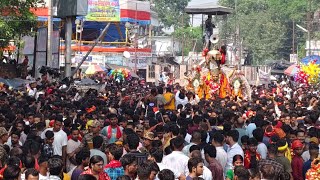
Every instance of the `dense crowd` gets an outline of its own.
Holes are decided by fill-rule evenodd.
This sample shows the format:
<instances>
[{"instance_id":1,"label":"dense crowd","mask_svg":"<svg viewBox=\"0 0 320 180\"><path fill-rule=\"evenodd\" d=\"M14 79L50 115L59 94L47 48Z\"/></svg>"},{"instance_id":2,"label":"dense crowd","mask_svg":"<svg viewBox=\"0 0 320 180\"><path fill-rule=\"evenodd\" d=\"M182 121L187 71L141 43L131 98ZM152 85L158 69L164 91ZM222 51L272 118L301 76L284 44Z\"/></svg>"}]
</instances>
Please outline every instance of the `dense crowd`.
<instances>
[{"instance_id":1,"label":"dense crowd","mask_svg":"<svg viewBox=\"0 0 320 180\"><path fill-rule=\"evenodd\" d=\"M15 90L3 84L0 85L0 179L11 180L17 179L36 180L133 180L172 180L177 179L195 180L199 179L212 180L253 180L266 179L270 180L285 179L301 180L306 179L312 180L320 178L319 165L319 149L320 125L319 92L317 88L304 86L294 87L287 81L283 80L271 86L252 86L251 100L229 97L222 99L215 95L211 100L200 99L192 92L188 92L177 84L172 86L148 84L140 84L136 81L121 83L106 81L103 90L88 89L87 91L43 78L31 84L24 90Z\"/></svg>"}]
</instances>

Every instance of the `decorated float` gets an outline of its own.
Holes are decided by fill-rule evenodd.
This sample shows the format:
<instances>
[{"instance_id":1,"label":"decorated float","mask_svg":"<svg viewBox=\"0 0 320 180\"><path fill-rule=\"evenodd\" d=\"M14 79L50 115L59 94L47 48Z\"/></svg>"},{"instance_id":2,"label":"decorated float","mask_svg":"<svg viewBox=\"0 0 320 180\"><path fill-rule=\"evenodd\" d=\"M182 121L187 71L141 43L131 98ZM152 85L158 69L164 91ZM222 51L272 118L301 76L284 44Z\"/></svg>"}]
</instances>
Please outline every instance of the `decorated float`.
<instances>
[{"instance_id":1,"label":"decorated float","mask_svg":"<svg viewBox=\"0 0 320 180\"><path fill-rule=\"evenodd\" d=\"M189 6L185 9L187 13L192 15L197 14L208 15L208 18L205 23L202 20L202 24L206 31L205 36L204 49L202 53L203 59L201 62L197 64L187 73L186 78L188 81L186 88L189 91L193 92L198 95L200 99L202 98L209 99L213 99L217 97L223 98L228 97L232 97L238 99L250 99L251 95L251 91L250 86L247 80L242 72L235 67L228 66L226 63L226 45L219 46L219 32L211 22L212 15L213 16L230 14L233 10L229 8L217 5L211 4L199 4L195 6Z\"/></svg>"},{"instance_id":2,"label":"decorated float","mask_svg":"<svg viewBox=\"0 0 320 180\"><path fill-rule=\"evenodd\" d=\"M198 65L194 66L187 76L188 84L186 85L186 89L197 94L199 98L211 99L218 97L222 98L229 97L245 99L249 99L251 95L251 89L249 84L243 73L239 70L233 67L228 67L225 63L225 56L224 45L219 50L215 50L208 51L207 49L203 51L204 59Z\"/></svg>"}]
</instances>

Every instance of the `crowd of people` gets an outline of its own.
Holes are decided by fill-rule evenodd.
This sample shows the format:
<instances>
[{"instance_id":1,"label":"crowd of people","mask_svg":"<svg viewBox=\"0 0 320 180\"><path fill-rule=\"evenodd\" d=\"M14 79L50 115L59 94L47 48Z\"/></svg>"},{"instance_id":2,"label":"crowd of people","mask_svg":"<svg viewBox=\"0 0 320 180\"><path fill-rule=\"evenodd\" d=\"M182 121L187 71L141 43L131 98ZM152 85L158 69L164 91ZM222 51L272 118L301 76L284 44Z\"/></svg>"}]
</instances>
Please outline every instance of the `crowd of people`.
<instances>
[{"instance_id":1,"label":"crowd of people","mask_svg":"<svg viewBox=\"0 0 320 180\"><path fill-rule=\"evenodd\" d=\"M108 80L101 91L91 89L85 91L41 78L24 90L15 90L4 84L0 84L0 179L9 180L23 179L30 180L112 180L172 180L176 179L185 180L266 180L287 180L320 179L319 163L320 113L319 90L315 87L294 87L287 81L280 81L273 86L252 86L251 100L229 97L222 99L215 95L212 99L200 99L192 92L188 92L178 84L170 86L140 84L136 81L118 83Z\"/></svg>"}]
</instances>

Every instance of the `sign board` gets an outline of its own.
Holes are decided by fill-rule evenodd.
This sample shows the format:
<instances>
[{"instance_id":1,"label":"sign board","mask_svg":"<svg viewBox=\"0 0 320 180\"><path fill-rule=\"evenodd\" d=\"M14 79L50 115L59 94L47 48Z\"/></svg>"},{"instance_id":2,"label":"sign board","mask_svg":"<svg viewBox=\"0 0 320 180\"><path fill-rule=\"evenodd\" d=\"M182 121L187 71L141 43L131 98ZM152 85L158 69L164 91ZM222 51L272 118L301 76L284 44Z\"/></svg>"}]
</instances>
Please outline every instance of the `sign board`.
<instances>
[{"instance_id":1,"label":"sign board","mask_svg":"<svg viewBox=\"0 0 320 180\"><path fill-rule=\"evenodd\" d=\"M149 52L130 52L130 59L126 60L126 61L124 66L129 66L127 67L135 68L135 65L137 61L137 68L140 69L147 69L148 65L149 65L148 62L152 63L152 54Z\"/></svg>"},{"instance_id":2,"label":"sign board","mask_svg":"<svg viewBox=\"0 0 320 180\"><path fill-rule=\"evenodd\" d=\"M120 9L119 0L88 0L88 13L86 17L85 16L86 21L101 21L106 22L110 21L115 22L119 22L120 20Z\"/></svg>"},{"instance_id":3,"label":"sign board","mask_svg":"<svg viewBox=\"0 0 320 180\"><path fill-rule=\"evenodd\" d=\"M298 55L296 54L290 54L290 63L297 63L298 61Z\"/></svg>"},{"instance_id":4,"label":"sign board","mask_svg":"<svg viewBox=\"0 0 320 180\"><path fill-rule=\"evenodd\" d=\"M108 64L112 64L120 66L124 66L124 62L122 53L108 53L105 57L105 63Z\"/></svg>"}]
</instances>

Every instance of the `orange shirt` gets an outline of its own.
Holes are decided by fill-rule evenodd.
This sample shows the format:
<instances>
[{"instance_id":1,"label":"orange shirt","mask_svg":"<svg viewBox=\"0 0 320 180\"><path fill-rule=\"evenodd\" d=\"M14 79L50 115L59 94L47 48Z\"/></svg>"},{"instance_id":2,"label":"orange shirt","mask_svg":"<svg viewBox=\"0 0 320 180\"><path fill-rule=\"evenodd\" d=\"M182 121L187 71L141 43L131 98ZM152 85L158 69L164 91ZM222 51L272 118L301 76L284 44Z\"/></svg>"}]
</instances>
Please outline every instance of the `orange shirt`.
<instances>
[{"instance_id":1,"label":"orange shirt","mask_svg":"<svg viewBox=\"0 0 320 180\"><path fill-rule=\"evenodd\" d=\"M171 99L172 97L173 99L170 103L170 104L164 106L164 109L169 110L175 110L175 101L174 97L175 98L173 93L167 92L168 93L164 93L164 96L163 94L165 100L167 101L165 102L169 102Z\"/></svg>"}]
</instances>

